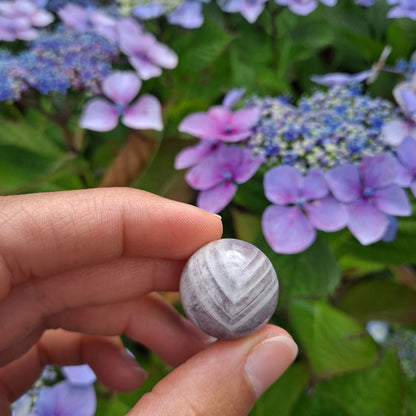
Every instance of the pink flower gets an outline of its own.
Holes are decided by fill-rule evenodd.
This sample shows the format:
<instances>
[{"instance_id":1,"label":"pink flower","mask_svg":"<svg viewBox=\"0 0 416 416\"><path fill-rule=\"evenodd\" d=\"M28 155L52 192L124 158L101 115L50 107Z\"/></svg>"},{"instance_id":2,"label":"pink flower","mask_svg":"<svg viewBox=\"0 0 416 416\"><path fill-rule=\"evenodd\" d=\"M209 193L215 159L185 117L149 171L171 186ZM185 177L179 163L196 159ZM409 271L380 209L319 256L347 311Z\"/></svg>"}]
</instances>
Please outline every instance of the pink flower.
<instances>
[{"instance_id":1,"label":"pink flower","mask_svg":"<svg viewBox=\"0 0 416 416\"><path fill-rule=\"evenodd\" d=\"M95 98L89 101L86 105L81 116L80 122L80 126L87 129L98 131L108 131L114 129L117 125L120 116L123 124L131 128L138 129L147 129L162 130L161 106L157 98L151 95L143 95L131 105L129 105L141 88L141 81L133 71L117 71L108 76L102 83L102 90L105 96L109 98L112 102L102 98Z\"/></svg>"},{"instance_id":2,"label":"pink flower","mask_svg":"<svg viewBox=\"0 0 416 416\"><path fill-rule=\"evenodd\" d=\"M120 21L118 24L119 46L122 52L126 54L131 65L134 67L141 79L146 80L155 77L160 76L162 72L162 68L166 68L171 69L176 67L178 62L177 55L169 48L165 45L157 41L153 35L144 32L139 24L134 19L128 18Z\"/></svg>"},{"instance_id":3,"label":"pink flower","mask_svg":"<svg viewBox=\"0 0 416 416\"><path fill-rule=\"evenodd\" d=\"M188 133L201 139L212 140L217 140L225 142L237 142L246 139L252 135L251 129L259 119L260 115L260 111L255 107L241 109L234 112L223 106L214 106L209 109L207 113L203 112L194 113L186 117L179 126L179 131Z\"/></svg>"}]
</instances>

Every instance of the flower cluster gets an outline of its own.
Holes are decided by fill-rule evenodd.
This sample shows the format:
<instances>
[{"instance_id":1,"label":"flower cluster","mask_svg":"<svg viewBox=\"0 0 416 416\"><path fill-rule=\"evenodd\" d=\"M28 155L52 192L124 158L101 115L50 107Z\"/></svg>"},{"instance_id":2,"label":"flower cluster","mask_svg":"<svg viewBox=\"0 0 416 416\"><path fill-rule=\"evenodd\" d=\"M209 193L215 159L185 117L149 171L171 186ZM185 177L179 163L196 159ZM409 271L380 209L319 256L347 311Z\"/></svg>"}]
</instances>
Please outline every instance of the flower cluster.
<instances>
[{"instance_id":1,"label":"flower cluster","mask_svg":"<svg viewBox=\"0 0 416 416\"><path fill-rule=\"evenodd\" d=\"M117 71L106 77L102 84L102 90L105 96L111 100L112 102L102 98L94 98L87 103L81 116L80 125L85 128L97 131L108 131L114 129L118 123L120 115L123 123L123 124L129 127L139 129L149 129L162 130L161 106L156 97L149 95L145 95L140 98L134 103L130 104L138 93L141 87L141 81L133 71Z\"/></svg>"},{"instance_id":2,"label":"flower cluster","mask_svg":"<svg viewBox=\"0 0 416 416\"><path fill-rule=\"evenodd\" d=\"M101 36L88 32L84 33L62 29L55 32L42 34L33 43L29 50L24 52L18 57L20 66L25 73L25 81L32 87L44 94L54 91L64 94L71 87L78 89L85 88L93 92L97 92L99 83L111 72L111 62L117 55L117 48Z\"/></svg>"},{"instance_id":3,"label":"flower cluster","mask_svg":"<svg viewBox=\"0 0 416 416\"><path fill-rule=\"evenodd\" d=\"M94 416L96 408L96 394L93 385L96 379L95 375L88 365L81 365L77 366L69 366L61 368L64 379L51 386L49 385L57 375L54 369L47 368L40 379L31 390L19 399L13 406L13 416L48 416L52 415L69 416Z\"/></svg>"},{"instance_id":4,"label":"flower cluster","mask_svg":"<svg viewBox=\"0 0 416 416\"><path fill-rule=\"evenodd\" d=\"M22 92L26 90L27 87L24 81L24 77L25 73L22 69L19 64L18 59L9 53L4 51L0 51L0 101L11 100L16 100L20 99Z\"/></svg>"},{"instance_id":5,"label":"flower cluster","mask_svg":"<svg viewBox=\"0 0 416 416\"><path fill-rule=\"evenodd\" d=\"M279 98L251 99L248 104L258 106L261 110L261 118L253 130L253 135L247 144L255 153L263 156L267 162L285 164L294 166L304 172L311 167L316 167L327 169L348 162L359 162L363 156L376 154L389 149L388 145L379 138L384 122L394 118L397 112L391 103L378 97L374 99L367 95L363 94L355 87L334 86L326 91L319 90L308 97L303 97L295 107Z\"/></svg>"},{"instance_id":6,"label":"flower cluster","mask_svg":"<svg viewBox=\"0 0 416 416\"><path fill-rule=\"evenodd\" d=\"M24 40L32 40L36 38L38 34L37 28L41 28L50 25L54 20L54 16L47 11L40 8L35 0L16 0L12 1L4 1L0 2L0 40L11 42L17 39Z\"/></svg>"},{"instance_id":7,"label":"flower cluster","mask_svg":"<svg viewBox=\"0 0 416 416\"><path fill-rule=\"evenodd\" d=\"M408 18L416 21L416 4L414 0L387 0L387 3L394 6L388 13L388 18Z\"/></svg>"},{"instance_id":8,"label":"flower cluster","mask_svg":"<svg viewBox=\"0 0 416 416\"><path fill-rule=\"evenodd\" d=\"M334 86L327 91L316 91L311 96L302 98L295 107L282 98L253 98L247 101L246 107L233 113L226 106L212 108L206 113L191 114L182 123L179 129L201 139L198 144L184 150L177 156L175 165L178 169L191 167L186 176L187 182L200 192L197 203L201 207L217 213L230 202L237 189L236 184L249 180L261 165L274 166L264 174L264 192L271 204L265 211L262 220L263 233L270 246L277 252L290 254L302 251L312 244L316 237L317 230L332 232L346 227L364 246L383 239L390 242L394 237L397 227L396 216L410 216L411 209L407 194L402 188L409 187L416 196L416 139L409 136L398 144L386 143L383 128L385 121L398 117L399 111L389 102L363 94L355 87ZM224 101L228 103L232 92Z\"/></svg>"}]
</instances>

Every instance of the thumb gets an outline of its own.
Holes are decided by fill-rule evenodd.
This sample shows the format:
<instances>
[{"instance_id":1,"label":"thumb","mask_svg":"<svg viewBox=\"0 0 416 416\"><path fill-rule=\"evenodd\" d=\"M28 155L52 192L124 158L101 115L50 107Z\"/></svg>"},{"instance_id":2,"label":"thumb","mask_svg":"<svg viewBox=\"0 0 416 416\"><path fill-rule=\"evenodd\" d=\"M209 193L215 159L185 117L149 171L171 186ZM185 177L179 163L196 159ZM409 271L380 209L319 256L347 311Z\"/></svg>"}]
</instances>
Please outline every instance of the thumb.
<instances>
[{"instance_id":1,"label":"thumb","mask_svg":"<svg viewBox=\"0 0 416 416\"><path fill-rule=\"evenodd\" d=\"M282 374L295 358L297 354L297 346L289 335L283 329L268 325L260 331L246 338L232 341L218 341L191 358L158 383L150 393L146 394L128 414L128 416L148 416L153 415L176 416L242 416L248 414L261 394Z\"/></svg>"}]
</instances>

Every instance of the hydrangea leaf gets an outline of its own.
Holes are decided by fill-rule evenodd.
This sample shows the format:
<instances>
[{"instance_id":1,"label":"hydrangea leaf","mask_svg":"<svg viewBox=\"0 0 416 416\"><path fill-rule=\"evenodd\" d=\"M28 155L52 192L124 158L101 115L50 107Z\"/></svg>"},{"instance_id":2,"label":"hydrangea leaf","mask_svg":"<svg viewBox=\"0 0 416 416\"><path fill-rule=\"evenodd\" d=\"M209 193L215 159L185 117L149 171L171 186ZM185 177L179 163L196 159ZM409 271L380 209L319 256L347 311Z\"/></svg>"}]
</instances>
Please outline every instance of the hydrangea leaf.
<instances>
[{"instance_id":1,"label":"hydrangea leaf","mask_svg":"<svg viewBox=\"0 0 416 416\"><path fill-rule=\"evenodd\" d=\"M293 410L301 394L306 390L309 379L309 372L305 362L299 362L291 366L261 397L250 414L250 416L268 416L272 415L287 416L294 415Z\"/></svg>"},{"instance_id":2,"label":"hydrangea leaf","mask_svg":"<svg viewBox=\"0 0 416 416\"><path fill-rule=\"evenodd\" d=\"M364 324L369 321L377 319L388 321L392 323L409 324L416 324L416 291L392 281L384 280L364 280L351 288L341 300L338 306L342 310L359 321Z\"/></svg>"},{"instance_id":3,"label":"hydrangea leaf","mask_svg":"<svg viewBox=\"0 0 416 416\"><path fill-rule=\"evenodd\" d=\"M325 303L318 301L294 300L290 307L290 319L302 347L309 358L313 372L320 378L328 377L361 369L376 364L378 357L378 350L376 344L366 332L362 325L347 315Z\"/></svg>"}]
</instances>

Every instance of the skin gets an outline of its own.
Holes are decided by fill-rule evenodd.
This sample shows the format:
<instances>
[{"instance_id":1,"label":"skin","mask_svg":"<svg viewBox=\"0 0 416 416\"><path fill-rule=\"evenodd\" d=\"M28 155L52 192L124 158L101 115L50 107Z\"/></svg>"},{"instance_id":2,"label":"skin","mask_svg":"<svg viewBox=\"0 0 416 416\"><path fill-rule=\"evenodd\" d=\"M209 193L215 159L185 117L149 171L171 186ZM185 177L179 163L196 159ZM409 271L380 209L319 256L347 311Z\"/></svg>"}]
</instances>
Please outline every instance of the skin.
<instances>
[{"instance_id":1,"label":"skin","mask_svg":"<svg viewBox=\"0 0 416 416\"><path fill-rule=\"evenodd\" d=\"M289 336L283 329L268 325L258 332L242 340L213 342L167 304L155 291L178 291L181 270L191 254L206 243L221 237L222 227L220 218L195 207L166 199L138 190L116 188L4 197L0 198L0 365L0 415L11 415L10 404L31 387L46 364L61 365L90 364L101 383L111 389L124 392L135 390L145 381L146 374L133 359L126 354L118 335L124 334L150 348L169 364L177 367L138 402L128 415L237 416L248 414L257 396L244 371L244 365L250 353L264 340L281 335ZM294 357L283 345L274 358L277 363L276 378L287 368Z\"/></svg>"}]
</instances>

